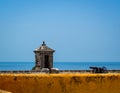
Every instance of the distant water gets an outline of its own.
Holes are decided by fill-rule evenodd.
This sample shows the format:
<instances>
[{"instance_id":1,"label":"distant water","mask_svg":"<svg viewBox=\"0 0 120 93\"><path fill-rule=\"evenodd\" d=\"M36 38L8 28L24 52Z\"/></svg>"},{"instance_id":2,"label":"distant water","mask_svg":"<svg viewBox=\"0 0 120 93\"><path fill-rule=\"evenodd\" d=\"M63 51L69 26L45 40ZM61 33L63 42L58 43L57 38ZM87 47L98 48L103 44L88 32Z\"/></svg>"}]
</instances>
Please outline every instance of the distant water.
<instances>
[{"instance_id":1,"label":"distant water","mask_svg":"<svg viewBox=\"0 0 120 93\"><path fill-rule=\"evenodd\" d=\"M108 70L120 70L120 62L54 62L54 68L57 68L61 70L89 70L89 67L92 66L102 67L103 66L107 67ZM10 70L31 70L32 68L35 64L34 62L0 62L0 70L7 70L5 71Z\"/></svg>"}]
</instances>

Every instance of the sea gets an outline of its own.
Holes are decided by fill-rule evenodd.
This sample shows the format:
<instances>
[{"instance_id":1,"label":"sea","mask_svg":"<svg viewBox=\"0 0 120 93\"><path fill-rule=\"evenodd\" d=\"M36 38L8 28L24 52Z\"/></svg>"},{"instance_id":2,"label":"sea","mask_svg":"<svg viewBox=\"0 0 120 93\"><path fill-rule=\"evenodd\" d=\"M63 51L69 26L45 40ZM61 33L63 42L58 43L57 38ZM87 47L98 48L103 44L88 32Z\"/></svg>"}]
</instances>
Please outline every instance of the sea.
<instances>
[{"instance_id":1,"label":"sea","mask_svg":"<svg viewBox=\"0 0 120 93\"><path fill-rule=\"evenodd\" d=\"M54 62L54 65L53 63L54 68L58 68L60 70L89 70L90 68L88 67L94 66L99 67L103 67L103 66L107 68L109 70L120 70L120 62ZM35 62L0 62L0 71L6 71L21 70L30 70L35 66Z\"/></svg>"}]
</instances>

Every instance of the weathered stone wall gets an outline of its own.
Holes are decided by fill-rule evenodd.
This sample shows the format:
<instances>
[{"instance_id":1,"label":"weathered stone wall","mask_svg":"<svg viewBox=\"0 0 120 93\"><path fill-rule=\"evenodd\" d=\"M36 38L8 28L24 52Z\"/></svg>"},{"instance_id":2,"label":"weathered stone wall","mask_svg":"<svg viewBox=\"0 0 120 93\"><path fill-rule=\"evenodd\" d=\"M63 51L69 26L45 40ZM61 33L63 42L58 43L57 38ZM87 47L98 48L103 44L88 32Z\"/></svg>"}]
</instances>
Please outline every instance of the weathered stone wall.
<instances>
[{"instance_id":1,"label":"weathered stone wall","mask_svg":"<svg viewBox=\"0 0 120 93\"><path fill-rule=\"evenodd\" d=\"M13 93L120 93L120 74L86 74L82 74L78 73L74 74L69 73L67 74L0 74L0 89L10 91Z\"/></svg>"},{"instance_id":2,"label":"weathered stone wall","mask_svg":"<svg viewBox=\"0 0 120 93\"><path fill-rule=\"evenodd\" d=\"M0 71L0 74L5 73L14 73L12 74L17 73L22 73L26 74L31 73L41 73L43 71L38 70L34 71L36 70L14 70L12 71ZM92 71L90 70L58 70L59 73L65 73L63 72L67 73L65 72L69 73L67 72L72 73L70 72L75 73L79 73L77 72L84 73L92 73ZM120 73L120 70L107 70L108 73Z\"/></svg>"}]
</instances>

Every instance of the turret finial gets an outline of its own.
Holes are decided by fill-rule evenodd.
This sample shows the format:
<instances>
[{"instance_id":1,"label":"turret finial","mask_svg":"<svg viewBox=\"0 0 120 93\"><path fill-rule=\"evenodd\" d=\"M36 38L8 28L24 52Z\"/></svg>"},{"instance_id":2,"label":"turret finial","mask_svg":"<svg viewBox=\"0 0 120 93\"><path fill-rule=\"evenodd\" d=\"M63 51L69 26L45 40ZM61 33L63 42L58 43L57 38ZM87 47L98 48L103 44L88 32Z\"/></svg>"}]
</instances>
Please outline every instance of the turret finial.
<instances>
[{"instance_id":1,"label":"turret finial","mask_svg":"<svg viewBox=\"0 0 120 93\"><path fill-rule=\"evenodd\" d=\"M45 46L46 46L45 42L44 40L42 45Z\"/></svg>"}]
</instances>

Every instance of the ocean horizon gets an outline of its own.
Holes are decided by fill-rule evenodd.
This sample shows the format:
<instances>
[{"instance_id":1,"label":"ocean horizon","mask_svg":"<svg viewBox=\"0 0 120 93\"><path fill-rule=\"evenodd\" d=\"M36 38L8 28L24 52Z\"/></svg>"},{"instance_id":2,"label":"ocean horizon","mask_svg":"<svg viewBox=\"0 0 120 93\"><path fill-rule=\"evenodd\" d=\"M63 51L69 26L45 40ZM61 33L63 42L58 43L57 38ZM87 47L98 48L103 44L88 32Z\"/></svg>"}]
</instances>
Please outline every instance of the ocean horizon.
<instances>
[{"instance_id":1,"label":"ocean horizon","mask_svg":"<svg viewBox=\"0 0 120 93\"><path fill-rule=\"evenodd\" d=\"M90 68L88 67L92 66L103 67L103 66L107 68L109 70L120 70L120 62L54 62L53 65L54 68L58 68L60 70L89 70ZM35 62L0 62L0 71L5 71L20 70L33 70L31 69L35 66Z\"/></svg>"}]
</instances>

